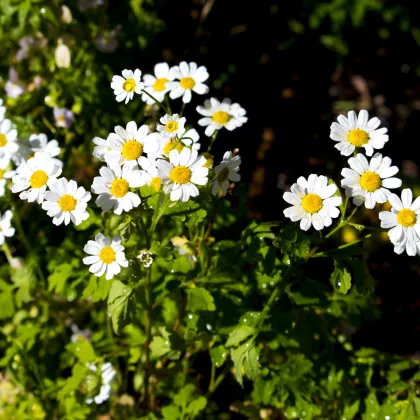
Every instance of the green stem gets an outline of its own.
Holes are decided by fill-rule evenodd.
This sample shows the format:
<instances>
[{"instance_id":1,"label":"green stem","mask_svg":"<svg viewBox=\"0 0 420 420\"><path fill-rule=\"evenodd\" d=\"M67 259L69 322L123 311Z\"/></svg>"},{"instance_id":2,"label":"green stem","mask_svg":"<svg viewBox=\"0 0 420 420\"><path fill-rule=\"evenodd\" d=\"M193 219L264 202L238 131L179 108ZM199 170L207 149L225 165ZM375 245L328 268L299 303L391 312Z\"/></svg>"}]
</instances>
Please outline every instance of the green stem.
<instances>
[{"instance_id":1,"label":"green stem","mask_svg":"<svg viewBox=\"0 0 420 420\"><path fill-rule=\"evenodd\" d=\"M227 372L226 370L222 371L217 377L218 378L214 379L215 373L215 369L212 364L212 379L209 386L208 391L206 395L206 398L209 399L209 398L215 391L222 381L225 379ZM214 368L214 372L213 374L213 370Z\"/></svg>"},{"instance_id":2,"label":"green stem","mask_svg":"<svg viewBox=\"0 0 420 420\"><path fill-rule=\"evenodd\" d=\"M151 232L150 236L152 236L158 222L163 215L167 207L169 200L169 195L166 195L165 193L165 197L161 206L156 209L157 210L153 217L150 232Z\"/></svg>"},{"instance_id":3,"label":"green stem","mask_svg":"<svg viewBox=\"0 0 420 420\"><path fill-rule=\"evenodd\" d=\"M346 197L345 202L342 213L341 221L344 221L345 219L346 212L348 204L349 198L350 197Z\"/></svg>"},{"instance_id":4,"label":"green stem","mask_svg":"<svg viewBox=\"0 0 420 420\"><path fill-rule=\"evenodd\" d=\"M142 214L139 214L138 221L139 219L140 226L145 236L146 241L146 245L147 249L150 249L151 245L151 239L146 226L143 219Z\"/></svg>"},{"instance_id":5,"label":"green stem","mask_svg":"<svg viewBox=\"0 0 420 420\"><path fill-rule=\"evenodd\" d=\"M4 244L3 243L2 248L5 254L9 264L10 265L12 266L13 264L13 258L10 249L5 241Z\"/></svg>"},{"instance_id":6,"label":"green stem","mask_svg":"<svg viewBox=\"0 0 420 420\"><path fill-rule=\"evenodd\" d=\"M146 411L148 411L150 403L149 392L149 386L151 369L150 362L150 349L151 337L152 319L152 315L151 282L150 283L151 276L151 272L152 268L149 268L146 273L145 286L145 295L147 311L145 330L146 334L145 353L146 357L145 368L145 377L144 381L145 387L145 399Z\"/></svg>"},{"instance_id":7,"label":"green stem","mask_svg":"<svg viewBox=\"0 0 420 420\"><path fill-rule=\"evenodd\" d=\"M142 89L142 93L143 92L147 95L152 99L153 99L155 103L161 107L165 112L167 114L171 115L171 114L170 110L167 110L167 109L164 105L148 92L144 89Z\"/></svg>"},{"instance_id":8,"label":"green stem","mask_svg":"<svg viewBox=\"0 0 420 420\"><path fill-rule=\"evenodd\" d=\"M213 135L207 151L210 153L210 152L215 141L217 137L219 130L216 130Z\"/></svg>"},{"instance_id":9,"label":"green stem","mask_svg":"<svg viewBox=\"0 0 420 420\"><path fill-rule=\"evenodd\" d=\"M172 115L172 113L171 109L168 95L165 95L165 102L166 106L169 111L169 115Z\"/></svg>"},{"instance_id":10,"label":"green stem","mask_svg":"<svg viewBox=\"0 0 420 420\"><path fill-rule=\"evenodd\" d=\"M318 253L313 255L313 258L325 257L329 255L328 254L339 251L352 246L363 241L372 237L371 233L361 238L346 244L344 244L336 248Z\"/></svg>"},{"instance_id":11,"label":"green stem","mask_svg":"<svg viewBox=\"0 0 420 420\"><path fill-rule=\"evenodd\" d=\"M186 106L186 103L183 103L179 116L182 117Z\"/></svg>"},{"instance_id":12,"label":"green stem","mask_svg":"<svg viewBox=\"0 0 420 420\"><path fill-rule=\"evenodd\" d=\"M358 209L358 207L356 207L352 212L348 218L344 221L340 221L340 223L331 231L326 235L325 234L325 239L327 239L330 237L339 230L348 224L348 223L354 215Z\"/></svg>"}]
</instances>

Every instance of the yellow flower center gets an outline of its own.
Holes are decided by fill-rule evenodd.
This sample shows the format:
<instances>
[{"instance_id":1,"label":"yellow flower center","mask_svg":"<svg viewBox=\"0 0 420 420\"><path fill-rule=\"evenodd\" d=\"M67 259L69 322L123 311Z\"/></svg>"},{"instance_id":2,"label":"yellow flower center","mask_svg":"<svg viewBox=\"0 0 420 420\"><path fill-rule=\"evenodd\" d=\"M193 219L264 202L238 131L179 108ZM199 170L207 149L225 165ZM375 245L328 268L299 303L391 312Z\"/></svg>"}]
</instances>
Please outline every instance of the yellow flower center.
<instances>
[{"instance_id":1,"label":"yellow flower center","mask_svg":"<svg viewBox=\"0 0 420 420\"><path fill-rule=\"evenodd\" d=\"M7 143L7 138L5 134L0 133L0 147L4 147Z\"/></svg>"},{"instance_id":2,"label":"yellow flower center","mask_svg":"<svg viewBox=\"0 0 420 420\"><path fill-rule=\"evenodd\" d=\"M176 121L170 121L166 123L165 127L166 131L171 132L176 132L178 129L178 122Z\"/></svg>"},{"instance_id":3,"label":"yellow flower center","mask_svg":"<svg viewBox=\"0 0 420 420\"><path fill-rule=\"evenodd\" d=\"M32 188L40 188L46 184L48 180L48 176L45 171L41 170L36 170L31 176L29 181Z\"/></svg>"},{"instance_id":4,"label":"yellow flower center","mask_svg":"<svg viewBox=\"0 0 420 420\"><path fill-rule=\"evenodd\" d=\"M110 190L111 194L115 197L119 198L124 197L127 193L129 189L129 185L127 181L124 179L117 179L112 182L112 184Z\"/></svg>"},{"instance_id":5,"label":"yellow flower center","mask_svg":"<svg viewBox=\"0 0 420 420\"><path fill-rule=\"evenodd\" d=\"M302 198L302 202L301 204L304 210L309 213L313 214L318 212L318 211L322 209L323 205L323 201L321 197L319 195L315 194L308 194Z\"/></svg>"},{"instance_id":6,"label":"yellow flower center","mask_svg":"<svg viewBox=\"0 0 420 420\"><path fill-rule=\"evenodd\" d=\"M123 84L123 88L126 92L130 92L134 91L135 87L136 87L136 83L134 79L130 78L128 80L127 78Z\"/></svg>"},{"instance_id":7,"label":"yellow flower center","mask_svg":"<svg viewBox=\"0 0 420 420\"><path fill-rule=\"evenodd\" d=\"M164 146L164 152L167 156L171 150L175 149L179 152L181 152L184 147L182 143L180 141L175 147L175 139L173 138L171 138L169 142Z\"/></svg>"},{"instance_id":8,"label":"yellow flower center","mask_svg":"<svg viewBox=\"0 0 420 420\"><path fill-rule=\"evenodd\" d=\"M399 224L405 227L411 227L415 225L417 220L417 216L415 212L413 210L406 208L405 208L398 212L397 216L397 220Z\"/></svg>"},{"instance_id":9,"label":"yellow flower center","mask_svg":"<svg viewBox=\"0 0 420 420\"><path fill-rule=\"evenodd\" d=\"M212 118L214 122L221 125L225 125L229 120L230 119L230 115L226 112L222 111L217 111L213 114Z\"/></svg>"},{"instance_id":10,"label":"yellow flower center","mask_svg":"<svg viewBox=\"0 0 420 420\"><path fill-rule=\"evenodd\" d=\"M165 86L168 81L168 79L164 78L157 78L153 85L154 90L160 92L162 91L167 87Z\"/></svg>"},{"instance_id":11,"label":"yellow flower center","mask_svg":"<svg viewBox=\"0 0 420 420\"><path fill-rule=\"evenodd\" d=\"M4 176L5 170L1 169L0 170L0 180L2 180Z\"/></svg>"},{"instance_id":12,"label":"yellow flower center","mask_svg":"<svg viewBox=\"0 0 420 420\"><path fill-rule=\"evenodd\" d=\"M196 84L193 78L189 77L185 77L180 79L180 83L181 87L187 90L192 90L195 85Z\"/></svg>"},{"instance_id":13,"label":"yellow flower center","mask_svg":"<svg viewBox=\"0 0 420 420\"><path fill-rule=\"evenodd\" d=\"M125 159L130 160L136 160L142 155L143 151L143 147L141 143L135 140L128 140L130 141L126 142L122 148L122 155Z\"/></svg>"},{"instance_id":14,"label":"yellow flower center","mask_svg":"<svg viewBox=\"0 0 420 420\"><path fill-rule=\"evenodd\" d=\"M204 152L203 155L206 159L206 163L203 166L203 167L208 168L212 168L214 163L214 160L213 155L207 152Z\"/></svg>"},{"instance_id":15,"label":"yellow flower center","mask_svg":"<svg viewBox=\"0 0 420 420\"><path fill-rule=\"evenodd\" d=\"M63 114L59 116L57 120L60 122L64 122L65 120L65 115Z\"/></svg>"},{"instance_id":16,"label":"yellow flower center","mask_svg":"<svg viewBox=\"0 0 420 420\"><path fill-rule=\"evenodd\" d=\"M102 248L99 254L99 257L103 263L108 264L109 264L113 263L116 259L116 253L112 247L111 246L107 246L107 247Z\"/></svg>"},{"instance_id":17,"label":"yellow flower center","mask_svg":"<svg viewBox=\"0 0 420 420\"><path fill-rule=\"evenodd\" d=\"M225 167L226 168L223 168L217 176L217 181L221 183L222 182L228 179L229 172L229 168Z\"/></svg>"},{"instance_id":18,"label":"yellow flower center","mask_svg":"<svg viewBox=\"0 0 420 420\"><path fill-rule=\"evenodd\" d=\"M58 204L62 211L66 211L69 212L73 211L76 207L77 203L77 200L72 196L68 194L65 194L59 199Z\"/></svg>"},{"instance_id":19,"label":"yellow flower center","mask_svg":"<svg viewBox=\"0 0 420 420\"><path fill-rule=\"evenodd\" d=\"M179 184L184 184L189 182L191 178L192 172L188 167L184 166L175 166L171 171L169 176L171 180L172 181Z\"/></svg>"},{"instance_id":20,"label":"yellow flower center","mask_svg":"<svg viewBox=\"0 0 420 420\"><path fill-rule=\"evenodd\" d=\"M367 132L363 130L359 129L353 129L348 135L348 142L357 147L360 147L368 143L369 139L369 136Z\"/></svg>"},{"instance_id":21,"label":"yellow flower center","mask_svg":"<svg viewBox=\"0 0 420 420\"><path fill-rule=\"evenodd\" d=\"M152 186L152 187L156 192L159 191L161 186L162 180L160 177L154 177L152 180L150 185Z\"/></svg>"},{"instance_id":22,"label":"yellow flower center","mask_svg":"<svg viewBox=\"0 0 420 420\"><path fill-rule=\"evenodd\" d=\"M368 171L361 175L360 181L360 185L362 189L369 192L373 192L377 190L381 187L382 184L380 176L377 173Z\"/></svg>"}]
</instances>

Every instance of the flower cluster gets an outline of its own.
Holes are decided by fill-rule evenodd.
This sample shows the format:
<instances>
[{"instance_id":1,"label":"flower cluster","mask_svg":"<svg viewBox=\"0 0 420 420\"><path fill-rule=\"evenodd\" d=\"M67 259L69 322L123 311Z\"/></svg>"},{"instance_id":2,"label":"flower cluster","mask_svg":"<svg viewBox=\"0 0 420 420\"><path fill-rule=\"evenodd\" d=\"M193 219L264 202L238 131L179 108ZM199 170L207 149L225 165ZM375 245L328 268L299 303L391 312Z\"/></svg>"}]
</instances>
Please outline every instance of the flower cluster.
<instances>
[{"instance_id":1,"label":"flower cluster","mask_svg":"<svg viewBox=\"0 0 420 420\"><path fill-rule=\"evenodd\" d=\"M389 236L396 253L400 254L406 251L408 255L413 256L420 253L420 197L413 201L411 189L403 189L401 198L389 190L400 188L403 182L398 178L394 177L399 171L398 167L392 165L390 157L383 157L381 153L374 153L374 149L382 149L389 139L386 127L379 128L381 122L377 117L370 119L367 110L361 110L357 116L354 111L350 111L347 117L340 115L337 122L333 122L331 126L330 138L338 143L334 146L345 156L354 155L348 159L349 168L343 168L341 172L342 177L341 184L347 198L343 209L345 213L348 199L352 198L353 204L357 207L363 205L368 209L374 209L377 203L382 204L389 202L392 207L390 211L383 211L379 213L382 228L390 228ZM340 214L338 207L342 205L342 198L335 183L328 183L327 177L311 174L307 180L301 176L291 188L291 192L285 192L283 196L285 201L293 206L284 210L284 215L294 221L300 221L300 228L307 231L312 225L317 231L332 225L332 218L337 218ZM356 152L356 148L363 148L370 160L362 153Z\"/></svg>"},{"instance_id":2,"label":"flower cluster","mask_svg":"<svg viewBox=\"0 0 420 420\"><path fill-rule=\"evenodd\" d=\"M180 114L168 112L161 102L168 93L170 100L182 97L184 104L191 102L192 93L203 94L208 93L208 88L204 83L209 76L204 66L199 67L194 63L183 62L171 69L167 63L160 63L155 66L153 75L147 74L143 76L140 70L123 70L122 76L114 75L111 85L118 102L129 102L137 93L146 104L157 104L166 111L157 124L156 131L152 131L148 125L138 126L135 121L128 122L125 127L116 126L106 139L96 137L92 140L95 146L92 155L106 164L99 171L99 176L95 177L92 186L92 192L97 195L95 203L105 212L112 211L116 216L142 206L142 200L138 188L148 185L157 194L167 195L172 202L180 201L185 203L200 195L200 190L209 186L213 195L227 195L230 183L240 181L239 169L241 162L240 156L234 156L232 152L226 152L221 163L212 169L209 157L199 153L201 147L200 136L195 128L187 125L187 119ZM84 263L90 265L90 271L98 276L105 274L108 280L120 271L120 266L125 267L129 264L124 255L121 237L115 235L113 239L100 234L93 241L89 241L84 250L91 256L84 258ZM212 97L205 105L197 107L197 113L206 116L198 121L199 126L206 126L205 134L214 138L218 131L224 127L230 131L244 124L247 120L244 109L226 99L221 102ZM146 250L142 250L139 255L140 263L146 268L151 265L154 256ZM210 171L214 174L209 182Z\"/></svg>"},{"instance_id":3,"label":"flower cluster","mask_svg":"<svg viewBox=\"0 0 420 420\"><path fill-rule=\"evenodd\" d=\"M198 118L198 125L205 127L205 135L213 137L206 153L201 155L200 133L182 116L186 104L191 101L193 92L200 95L206 94L209 89L204 83L209 77L206 68L195 63L182 62L171 69L167 63L160 63L155 66L153 75L143 75L140 70L124 70L121 76L114 76L111 85L118 102L132 100L137 93L146 104L155 103L166 111L155 126L139 125L133 120L122 126L116 126L106 139L94 137L93 156L103 162L98 175L94 177L90 192L72 180L61 176L66 166L59 159L61 148L56 140L49 141L44 134L33 135L26 141L18 140L17 132L10 120L4 119L5 109L0 102L0 161L2 172L0 191L3 195L6 190L7 180L11 179L11 192L19 194L20 199L38 203L52 219L53 224L78 225L89 218L88 205L92 193L96 196L95 205L104 212L111 212L118 216L148 205L146 199L141 196L140 188L148 186L153 193L161 195L163 201L187 203L204 192L218 197L226 195L232 183L240 181L239 169L242 159L234 152L226 151L220 164L213 168L213 158L209 153L218 132L223 128L231 131L247 122L246 111L236 103L232 103L227 99L222 101L212 98L195 109L203 118ZM99 277L104 275L108 281L120 273L121 269L129 265L120 235L111 237L98 232L93 240L88 241L83 250L88 254L83 260L90 272ZM73 117L72 112L56 108L54 114L57 125L68 128ZM160 102L166 100L182 97L183 105L180 113L173 113ZM147 249L140 251L137 261L147 269L153 262L153 254ZM0 239L13 234L14 229L6 225L12 217L9 210L1 219L2 229ZM17 168L12 170L12 162Z\"/></svg>"}]
</instances>

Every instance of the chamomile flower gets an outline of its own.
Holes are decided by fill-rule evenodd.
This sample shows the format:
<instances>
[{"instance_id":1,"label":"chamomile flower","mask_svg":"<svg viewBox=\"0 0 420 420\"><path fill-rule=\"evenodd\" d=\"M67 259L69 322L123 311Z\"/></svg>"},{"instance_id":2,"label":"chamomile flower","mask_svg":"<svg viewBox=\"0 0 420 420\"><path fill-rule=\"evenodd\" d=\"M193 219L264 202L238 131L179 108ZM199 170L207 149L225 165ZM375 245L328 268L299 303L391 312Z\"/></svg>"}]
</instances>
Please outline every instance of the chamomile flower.
<instances>
[{"instance_id":1,"label":"chamomile flower","mask_svg":"<svg viewBox=\"0 0 420 420\"><path fill-rule=\"evenodd\" d=\"M235 182L239 182L241 178L239 173L238 173L241 162L241 159L239 155L233 157L233 153L229 151L224 154L223 159L221 163L215 167L216 176L212 183L212 194L216 196L220 194L220 190L223 196L225 196L229 187L230 181Z\"/></svg>"},{"instance_id":2,"label":"chamomile flower","mask_svg":"<svg viewBox=\"0 0 420 420\"><path fill-rule=\"evenodd\" d=\"M154 75L145 74L143 77L144 85L145 85L144 90L148 92L160 102L164 100L165 94L169 91L168 82L174 80L170 74L170 69L167 63L163 62L155 65L154 70ZM149 96L143 92L142 96L142 100L149 104L153 104L156 102Z\"/></svg>"},{"instance_id":3,"label":"chamomile flower","mask_svg":"<svg viewBox=\"0 0 420 420\"><path fill-rule=\"evenodd\" d=\"M149 128L146 124L137 129L137 125L133 120L127 124L126 129L120 126L115 126L115 133L110 134L106 142L106 146L110 149L104 156L105 160L110 166L115 164L122 165L127 162L132 162L136 163L143 153L156 153L159 149L159 142L158 140L160 136L156 133L149 134Z\"/></svg>"},{"instance_id":4,"label":"chamomile flower","mask_svg":"<svg viewBox=\"0 0 420 420\"><path fill-rule=\"evenodd\" d=\"M42 204L42 208L47 211L48 216L53 217L53 225L59 225L63 223L67 225L71 222L77 226L78 225L89 218L89 214L86 210L87 206L87 202L91 199L91 194L82 187L78 187L76 182L72 180L69 181L65 178L61 178L50 186L50 191L45 192L45 200Z\"/></svg>"},{"instance_id":5,"label":"chamomile flower","mask_svg":"<svg viewBox=\"0 0 420 420\"><path fill-rule=\"evenodd\" d=\"M357 207L365 203L365 208L373 209L377 203L385 203L391 193L389 189L399 188L403 182L400 179L392 177L400 170L395 166L391 166L392 160L388 157L382 157L381 153L376 153L369 162L364 155L360 154L347 160L351 168L344 168L340 174L345 178L341 181L341 185L345 188L346 197L353 197L353 202Z\"/></svg>"},{"instance_id":6,"label":"chamomile flower","mask_svg":"<svg viewBox=\"0 0 420 420\"><path fill-rule=\"evenodd\" d=\"M6 162L5 161L6 165L2 165L0 161L0 197L3 197L5 193L5 188L8 180L13 178L14 174L15 176L15 171L11 170L11 166L10 163Z\"/></svg>"},{"instance_id":7,"label":"chamomile flower","mask_svg":"<svg viewBox=\"0 0 420 420\"><path fill-rule=\"evenodd\" d=\"M198 152L185 148L180 152L173 150L169 151L169 162L165 160L157 160L156 164L161 175L164 185L164 192L170 195L170 200L175 201L179 200L187 202L190 197L195 197L199 195L199 191L196 185L204 185L207 183L208 169L203 166L207 160L202 156L198 157Z\"/></svg>"},{"instance_id":8,"label":"chamomile flower","mask_svg":"<svg viewBox=\"0 0 420 420\"><path fill-rule=\"evenodd\" d=\"M417 248L416 243L418 242L420 235L420 196L413 201L413 196L410 189L404 189L401 195L401 199L395 194L390 194L388 200L392 206L391 211L384 211L379 213L382 228L391 228L388 232L390 240L394 245L394 250L398 255L406 251L409 256L415 256L417 252Z\"/></svg>"},{"instance_id":9,"label":"chamomile flower","mask_svg":"<svg viewBox=\"0 0 420 420\"><path fill-rule=\"evenodd\" d=\"M59 159L55 159L61 152L61 150L56 139L48 141L46 134L41 133L39 134L34 134L30 135L29 140L29 147L32 153L39 152L45 152L49 153L52 158L54 163L59 166L62 166L63 164Z\"/></svg>"},{"instance_id":10,"label":"chamomile flower","mask_svg":"<svg viewBox=\"0 0 420 420\"><path fill-rule=\"evenodd\" d=\"M160 123L157 127L158 132L164 137L169 138L175 138L176 136L181 137L185 132L185 127L186 118L182 117L180 118L178 114L168 115L167 113L164 117L160 118Z\"/></svg>"},{"instance_id":11,"label":"chamomile flower","mask_svg":"<svg viewBox=\"0 0 420 420\"><path fill-rule=\"evenodd\" d=\"M293 206L284 210L284 215L292 220L293 222L300 221L300 228L305 231L309 230L312 224L316 230L320 230L332 224L332 218L337 218L341 212L336 208L342 204L342 198L338 196L334 196L338 187L334 184L328 184L328 177L311 174L307 180L303 177L298 178L297 183L292 185L291 192L285 192L283 195L284 200Z\"/></svg>"},{"instance_id":12,"label":"chamomile flower","mask_svg":"<svg viewBox=\"0 0 420 420\"><path fill-rule=\"evenodd\" d=\"M116 370L112 367L111 363L103 363L101 367L101 378L100 389L98 394L92 398L87 398L86 401L87 404L91 404L93 402L98 405L101 404L110 398L112 390L111 388L111 384L114 379L116 375ZM97 366L90 364L88 366L91 371L97 373Z\"/></svg>"},{"instance_id":13,"label":"chamomile flower","mask_svg":"<svg viewBox=\"0 0 420 420\"><path fill-rule=\"evenodd\" d=\"M55 120L55 124L57 127L68 128L70 127L74 118L74 114L70 109L64 108L59 108L55 106L53 109L53 113Z\"/></svg>"},{"instance_id":14,"label":"chamomile flower","mask_svg":"<svg viewBox=\"0 0 420 420\"><path fill-rule=\"evenodd\" d=\"M111 238L100 233L95 236L95 241L89 240L85 246L83 251L90 255L82 260L85 265L90 265L89 270L92 273L96 276L99 277L106 273L106 280L111 280L116 274L120 273L121 267L128 267L128 262L125 256L124 248L121 244L121 237L117 235Z\"/></svg>"},{"instance_id":15,"label":"chamomile flower","mask_svg":"<svg viewBox=\"0 0 420 420\"><path fill-rule=\"evenodd\" d=\"M140 205L141 201L139 196L128 190L131 188L136 188L145 184L142 171L135 169L135 164L131 162L126 164L122 167L115 165L110 168L106 167L100 168L100 177L95 177L92 186L92 192L99 195L95 202L102 210L107 211L113 210L116 215L121 215L123 211L127 212Z\"/></svg>"},{"instance_id":16,"label":"chamomile flower","mask_svg":"<svg viewBox=\"0 0 420 420\"><path fill-rule=\"evenodd\" d=\"M13 214L11 210L7 210L2 216L0 212L0 245L3 245L6 237L11 237L15 234L15 230L11 225L11 220L13 216Z\"/></svg>"},{"instance_id":17,"label":"chamomile flower","mask_svg":"<svg viewBox=\"0 0 420 420\"><path fill-rule=\"evenodd\" d=\"M172 79L179 79L176 81L166 83L168 87L171 91L169 95L171 99L175 99L181 97L184 103L188 103L191 101L192 91L200 95L208 93L209 89L204 83L209 77L207 70L204 66L197 67L197 65L194 61L189 63L182 61L179 66L172 67L169 74Z\"/></svg>"},{"instance_id":18,"label":"chamomile flower","mask_svg":"<svg viewBox=\"0 0 420 420\"><path fill-rule=\"evenodd\" d=\"M347 118L343 115L337 117L338 122L333 122L331 126L330 138L338 143L334 146L345 156L352 155L356 147L364 147L367 156L372 156L375 149L382 149L389 138L386 127L378 129L380 125L380 120L376 117L369 120L369 116L367 110L361 110L358 115L353 111L349 111Z\"/></svg>"},{"instance_id":19,"label":"chamomile flower","mask_svg":"<svg viewBox=\"0 0 420 420\"><path fill-rule=\"evenodd\" d=\"M13 193L20 193L19 197L23 200L28 200L28 202L32 202L37 201L40 205L44 200L46 189L56 182L57 178L62 173L62 168L55 164L49 153L43 152L36 152L33 158L30 158L27 162L23 162L17 167L16 174L12 179L13 184L11 188Z\"/></svg>"},{"instance_id":20,"label":"chamomile flower","mask_svg":"<svg viewBox=\"0 0 420 420\"><path fill-rule=\"evenodd\" d=\"M72 324L71 327L72 333L71 337L71 341L72 343L76 343L80 340L86 340L92 343L92 339L93 331L88 329L86 330L81 330L76 324Z\"/></svg>"},{"instance_id":21,"label":"chamomile flower","mask_svg":"<svg viewBox=\"0 0 420 420\"><path fill-rule=\"evenodd\" d=\"M0 160L3 160L5 158L12 158L17 151L19 147L17 143L17 130L12 127L12 123L9 119L5 119L0 122Z\"/></svg>"},{"instance_id":22,"label":"chamomile flower","mask_svg":"<svg viewBox=\"0 0 420 420\"><path fill-rule=\"evenodd\" d=\"M122 77L118 75L114 75L112 79L111 88L113 89L116 96L116 100L119 102L125 101L126 104L133 99L135 93L140 94L144 86L143 82L141 82L141 72L138 68L134 72L126 69L122 71Z\"/></svg>"},{"instance_id":23,"label":"chamomile flower","mask_svg":"<svg viewBox=\"0 0 420 420\"><path fill-rule=\"evenodd\" d=\"M139 160L139 164L143 171L142 172L144 182L151 186L156 192L159 191L162 183L162 179L159 175L158 169L156 166L156 161L142 156Z\"/></svg>"},{"instance_id":24,"label":"chamomile flower","mask_svg":"<svg viewBox=\"0 0 420 420\"><path fill-rule=\"evenodd\" d=\"M198 106L197 109L198 113L205 116L198 121L199 126L206 126L205 135L211 137L215 131L224 128L230 131L242 126L249 119L245 116L246 112L238 103L231 104L230 99L225 99L221 102L214 98L209 99L211 100L206 100L203 106Z\"/></svg>"},{"instance_id":25,"label":"chamomile flower","mask_svg":"<svg viewBox=\"0 0 420 420\"><path fill-rule=\"evenodd\" d=\"M105 161L105 154L111 150L109 146L108 145L109 135L107 139L103 139L99 137L95 137L91 140L95 145L92 155L96 158L102 160L100 161Z\"/></svg>"}]
</instances>

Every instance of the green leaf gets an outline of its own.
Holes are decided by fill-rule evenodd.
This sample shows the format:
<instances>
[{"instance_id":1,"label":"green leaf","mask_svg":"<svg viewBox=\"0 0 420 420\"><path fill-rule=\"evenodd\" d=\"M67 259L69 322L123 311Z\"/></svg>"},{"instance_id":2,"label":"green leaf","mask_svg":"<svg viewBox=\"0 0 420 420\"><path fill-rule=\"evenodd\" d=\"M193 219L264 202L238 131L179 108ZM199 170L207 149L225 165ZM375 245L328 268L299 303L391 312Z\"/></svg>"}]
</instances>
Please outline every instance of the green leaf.
<instances>
[{"instance_id":1,"label":"green leaf","mask_svg":"<svg viewBox=\"0 0 420 420\"><path fill-rule=\"evenodd\" d=\"M217 345L219 346L212 347L210 351L210 357L212 362L214 366L218 368L222 366L225 363L226 359L227 351L223 345Z\"/></svg>"},{"instance_id":2,"label":"green leaf","mask_svg":"<svg viewBox=\"0 0 420 420\"><path fill-rule=\"evenodd\" d=\"M195 397L192 401L188 406L186 410L186 413L190 415L192 418L196 418L200 412L201 411L206 407L207 403L207 399L202 396L198 396L200 397Z\"/></svg>"},{"instance_id":3,"label":"green leaf","mask_svg":"<svg viewBox=\"0 0 420 420\"><path fill-rule=\"evenodd\" d=\"M162 410L162 414L164 419L167 420L175 420L179 419L181 415L180 411L178 407L174 405L168 405L170 406L163 407Z\"/></svg>"},{"instance_id":4,"label":"green leaf","mask_svg":"<svg viewBox=\"0 0 420 420\"><path fill-rule=\"evenodd\" d=\"M131 320L135 308L132 296L132 288L115 279L112 283L108 298L108 310L111 315L113 328L116 334L120 333L123 327L127 325Z\"/></svg>"},{"instance_id":5,"label":"green leaf","mask_svg":"<svg viewBox=\"0 0 420 420\"><path fill-rule=\"evenodd\" d=\"M216 309L214 302L213 296L206 289L202 288L192 288L187 290L187 299L188 297L186 309L191 312L202 311L215 311Z\"/></svg>"},{"instance_id":6,"label":"green leaf","mask_svg":"<svg viewBox=\"0 0 420 420\"><path fill-rule=\"evenodd\" d=\"M0 319L3 319L11 317L15 312L14 301L13 296L12 289L11 289L1 292L0 295Z\"/></svg>"},{"instance_id":7,"label":"green leaf","mask_svg":"<svg viewBox=\"0 0 420 420\"><path fill-rule=\"evenodd\" d=\"M258 355L254 345L254 337L245 343L238 347L231 349L231 357L235 367L235 375L236 379L241 386L243 386L243 373L252 380L256 380L259 376L260 372L260 367L258 359Z\"/></svg>"},{"instance_id":8,"label":"green leaf","mask_svg":"<svg viewBox=\"0 0 420 420\"><path fill-rule=\"evenodd\" d=\"M73 272L73 267L70 263L65 263L59 265L55 267L53 274L49 275L48 280L49 285L48 290L53 291L58 294L62 293L66 284L67 280L72 276Z\"/></svg>"},{"instance_id":9,"label":"green leaf","mask_svg":"<svg viewBox=\"0 0 420 420\"><path fill-rule=\"evenodd\" d=\"M335 268L332 274L330 279L333 285L340 293L345 294L350 290L351 286L351 276L349 272L346 267L342 264L335 261Z\"/></svg>"},{"instance_id":10,"label":"green leaf","mask_svg":"<svg viewBox=\"0 0 420 420\"><path fill-rule=\"evenodd\" d=\"M352 405L348 406L345 407L343 413L342 418L347 420L351 420L355 417L359 410L359 406L360 402L359 401L355 401Z\"/></svg>"},{"instance_id":11,"label":"green leaf","mask_svg":"<svg viewBox=\"0 0 420 420\"><path fill-rule=\"evenodd\" d=\"M228 339L226 343L226 347L238 346L239 344L249 337L253 335L257 332L254 328L250 327L247 325L240 325L240 326L234 329L229 335Z\"/></svg>"},{"instance_id":12,"label":"green leaf","mask_svg":"<svg viewBox=\"0 0 420 420\"><path fill-rule=\"evenodd\" d=\"M68 349L84 364L95 361L97 357L93 348L89 341L83 337L79 337L76 343L69 344Z\"/></svg>"},{"instance_id":13,"label":"green leaf","mask_svg":"<svg viewBox=\"0 0 420 420\"><path fill-rule=\"evenodd\" d=\"M169 333L164 327L160 327L159 330L161 336L154 336L150 345L152 359L157 359L165 355L172 360L178 360L181 356L182 352L184 349L184 342L177 334L173 333Z\"/></svg>"}]
</instances>

